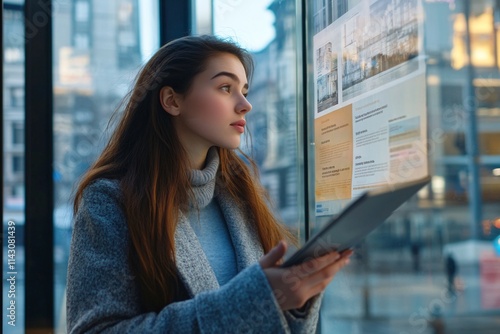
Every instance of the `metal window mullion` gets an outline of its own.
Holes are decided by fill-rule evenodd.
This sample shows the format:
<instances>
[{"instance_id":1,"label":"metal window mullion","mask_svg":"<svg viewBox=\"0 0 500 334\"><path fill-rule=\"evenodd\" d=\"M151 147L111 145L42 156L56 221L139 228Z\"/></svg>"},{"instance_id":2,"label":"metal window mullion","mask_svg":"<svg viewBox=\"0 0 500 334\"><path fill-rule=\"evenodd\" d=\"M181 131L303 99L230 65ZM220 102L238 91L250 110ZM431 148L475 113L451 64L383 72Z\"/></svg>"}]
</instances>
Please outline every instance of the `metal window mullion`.
<instances>
[{"instance_id":1,"label":"metal window mullion","mask_svg":"<svg viewBox=\"0 0 500 334\"><path fill-rule=\"evenodd\" d=\"M300 9L300 21L301 39L300 43L301 49L298 51L301 52L301 70L302 76L301 80L302 94L302 144L304 161L303 180L304 207L305 227L305 240L307 241L310 236L311 206L310 189L310 176L309 155L311 154L309 145L311 133L310 127L311 127L309 111L308 109L310 96L309 97L308 66L308 23L307 16L309 12L307 1L301 0L303 1L299 1Z\"/></svg>"},{"instance_id":2,"label":"metal window mullion","mask_svg":"<svg viewBox=\"0 0 500 334\"><path fill-rule=\"evenodd\" d=\"M191 5L192 0L179 1L177 0L160 0L160 41L162 46L172 40L185 36L190 35L192 26L191 23L192 20Z\"/></svg>"},{"instance_id":3,"label":"metal window mullion","mask_svg":"<svg viewBox=\"0 0 500 334\"><path fill-rule=\"evenodd\" d=\"M0 44L2 47L2 51L0 55L0 64L1 62L0 71L0 104L2 107L2 111L4 106L3 101L3 69L4 65L3 56L4 50L3 45L3 20L1 25L0 23ZM3 142L4 134L3 129L4 125L3 120L3 112L0 118L0 142L3 152L4 150L4 140ZM0 199L2 204L2 208L0 210L1 217L3 217L4 190L4 187L2 187L0 195ZM3 249L4 244L3 241L3 232L4 228L3 225L3 219L2 221L2 229L0 233L1 237L2 253L2 258L3 260L5 255ZM0 164L0 171L2 179L4 181L3 160L2 159L2 164ZM1 0L0 14L3 19L3 17L3 0ZM3 268L3 262L2 265Z\"/></svg>"},{"instance_id":4,"label":"metal window mullion","mask_svg":"<svg viewBox=\"0 0 500 334\"><path fill-rule=\"evenodd\" d=\"M25 188L25 320L26 332L52 330L54 326L53 230L53 179L52 174L53 152L53 143L52 108L53 104L52 81L52 29L51 0L25 0L25 7Z\"/></svg>"}]
</instances>

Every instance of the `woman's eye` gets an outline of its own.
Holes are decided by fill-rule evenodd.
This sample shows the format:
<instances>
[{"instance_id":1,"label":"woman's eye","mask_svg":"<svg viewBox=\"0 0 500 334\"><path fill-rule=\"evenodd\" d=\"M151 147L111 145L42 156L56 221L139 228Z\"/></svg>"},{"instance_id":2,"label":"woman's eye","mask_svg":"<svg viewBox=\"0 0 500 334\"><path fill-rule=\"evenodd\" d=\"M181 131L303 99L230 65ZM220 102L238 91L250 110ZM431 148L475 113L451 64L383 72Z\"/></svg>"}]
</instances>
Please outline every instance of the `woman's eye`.
<instances>
[{"instance_id":1,"label":"woman's eye","mask_svg":"<svg viewBox=\"0 0 500 334\"><path fill-rule=\"evenodd\" d=\"M222 86L221 89L227 92L230 92L230 86Z\"/></svg>"}]
</instances>

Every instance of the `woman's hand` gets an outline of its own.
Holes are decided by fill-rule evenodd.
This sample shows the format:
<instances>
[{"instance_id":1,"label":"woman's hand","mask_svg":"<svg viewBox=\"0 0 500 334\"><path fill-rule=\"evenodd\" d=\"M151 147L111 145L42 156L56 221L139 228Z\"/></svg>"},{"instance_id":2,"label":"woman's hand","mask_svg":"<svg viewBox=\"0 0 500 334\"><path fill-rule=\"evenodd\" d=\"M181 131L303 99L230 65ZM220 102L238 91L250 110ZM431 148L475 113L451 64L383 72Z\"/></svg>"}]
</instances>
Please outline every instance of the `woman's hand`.
<instances>
[{"instance_id":1,"label":"woman's hand","mask_svg":"<svg viewBox=\"0 0 500 334\"><path fill-rule=\"evenodd\" d=\"M349 257L354 253L350 250L341 253L336 252L332 252L320 257L308 261L298 265L286 268L282 268L278 266L280 261L286 252L287 246L285 242L281 241L278 245L260 259L259 262L266 276L278 302L282 310L297 309L303 307L309 299L323 291L339 270L349 263Z\"/></svg>"}]
</instances>

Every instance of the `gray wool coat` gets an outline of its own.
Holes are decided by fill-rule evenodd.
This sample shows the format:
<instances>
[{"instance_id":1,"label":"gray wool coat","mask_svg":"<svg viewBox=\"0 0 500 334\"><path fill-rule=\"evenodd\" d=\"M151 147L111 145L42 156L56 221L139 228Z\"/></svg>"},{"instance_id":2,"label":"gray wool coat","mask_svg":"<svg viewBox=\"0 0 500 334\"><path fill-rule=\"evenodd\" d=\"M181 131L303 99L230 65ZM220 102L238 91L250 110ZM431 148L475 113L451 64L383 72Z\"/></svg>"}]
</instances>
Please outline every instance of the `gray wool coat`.
<instances>
[{"instance_id":1,"label":"gray wool coat","mask_svg":"<svg viewBox=\"0 0 500 334\"><path fill-rule=\"evenodd\" d=\"M80 209L75 217L68 271L67 294L67 333L314 333L317 325L321 295L311 299L304 313L281 311L263 271L257 262L263 254L257 233L250 224L244 224L248 219L241 208L221 189L216 189L217 198L227 224L236 255L238 274L226 284L220 287L214 273L190 224L181 213L175 235L176 258L179 276L189 295L189 299L171 303L158 312L142 313L138 285L129 264L128 254L130 241L125 217L120 205L121 195L118 181L103 179L94 182L85 189Z\"/></svg>"}]
</instances>

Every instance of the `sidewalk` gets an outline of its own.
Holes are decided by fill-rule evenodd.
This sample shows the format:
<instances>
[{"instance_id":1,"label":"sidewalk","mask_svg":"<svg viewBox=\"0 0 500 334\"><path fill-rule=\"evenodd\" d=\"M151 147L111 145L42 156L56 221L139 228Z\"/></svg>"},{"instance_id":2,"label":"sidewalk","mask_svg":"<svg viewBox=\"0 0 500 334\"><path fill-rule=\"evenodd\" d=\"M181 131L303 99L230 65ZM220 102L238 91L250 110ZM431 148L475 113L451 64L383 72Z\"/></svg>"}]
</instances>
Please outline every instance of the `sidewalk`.
<instances>
[{"instance_id":1,"label":"sidewalk","mask_svg":"<svg viewBox=\"0 0 500 334\"><path fill-rule=\"evenodd\" d=\"M323 302L322 313L322 333L369 334L430 334L434 333L473 334L479 334L500 333L500 309L487 310L482 307L481 294L481 288L478 274L475 270L463 268L460 273L460 279L463 284L455 295L450 295L447 290L445 274L427 273L414 274L410 272L402 273L372 273L367 276L357 270L347 268L338 275L326 290ZM434 331L432 322L440 324L444 327L444 332ZM435 321L438 310L440 320Z\"/></svg>"}]
</instances>

